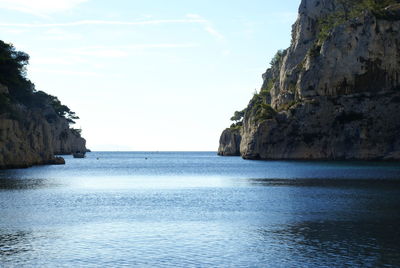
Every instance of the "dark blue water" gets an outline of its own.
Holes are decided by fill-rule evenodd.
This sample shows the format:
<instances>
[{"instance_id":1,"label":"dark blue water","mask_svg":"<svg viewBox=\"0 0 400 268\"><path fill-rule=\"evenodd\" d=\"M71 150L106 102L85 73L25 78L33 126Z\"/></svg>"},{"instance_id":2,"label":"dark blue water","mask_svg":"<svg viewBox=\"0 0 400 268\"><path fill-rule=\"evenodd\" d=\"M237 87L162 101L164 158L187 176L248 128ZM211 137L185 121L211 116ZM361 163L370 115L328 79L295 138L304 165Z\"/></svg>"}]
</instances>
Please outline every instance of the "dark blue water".
<instances>
[{"instance_id":1,"label":"dark blue water","mask_svg":"<svg viewBox=\"0 0 400 268\"><path fill-rule=\"evenodd\" d=\"M321 162L245 161L238 157L219 157L214 153L89 153L86 159L67 158L66 166L44 166L21 170L0 171L0 267L217 267L400 267L400 165L395 163L353 162Z\"/></svg>"}]
</instances>

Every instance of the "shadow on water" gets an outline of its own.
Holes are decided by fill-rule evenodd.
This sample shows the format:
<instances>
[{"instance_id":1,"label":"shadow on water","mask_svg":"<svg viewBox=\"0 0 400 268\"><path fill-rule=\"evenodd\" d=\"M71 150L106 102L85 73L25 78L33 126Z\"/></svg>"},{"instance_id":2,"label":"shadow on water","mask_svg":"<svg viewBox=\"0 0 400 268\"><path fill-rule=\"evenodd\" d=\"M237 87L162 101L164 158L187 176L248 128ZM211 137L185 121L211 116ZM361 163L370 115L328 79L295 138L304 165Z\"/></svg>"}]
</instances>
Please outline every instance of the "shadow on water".
<instances>
[{"instance_id":1,"label":"shadow on water","mask_svg":"<svg viewBox=\"0 0 400 268\"><path fill-rule=\"evenodd\" d=\"M9 263L11 267L25 266L50 267L88 263L104 266L130 260L150 266L165 267L166 262L180 264L185 257L190 261L185 267L197 262L229 267L385 267L400 267L400 167L396 164L321 162L247 162L239 158L218 158L210 153L193 154L155 153L94 153L83 161L68 160L66 166L48 166L22 170L0 171L0 265ZM55 191L47 189L57 187Z\"/></svg>"},{"instance_id":2,"label":"shadow on water","mask_svg":"<svg viewBox=\"0 0 400 268\"><path fill-rule=\"evenodd\" d=\"M261 235L285 242L289 254L283 258L295 259L300 263L303 261L313 267L399 267L400 261L400 239L399 220L393 220L371 221L333 221L303 222L291 225L271 231L259 230Z\"/></svg>"},{"instance_id":3,"label":"shadow on water","mask_svg":"<svg viewBox=\"0 0 400 268\"><path fill-rule=\"evenodd\" d=\"M60 186L60 184L58 184L47 179L20 179L4 178L0 178L0 190L27 190L32 189L32 190L36 189L51 188Z\"/></svg>"},{"instance_id":4,"label":"shadow on water","mask_svg":"<svg viewBox=\"0 0 400 268\"><path fill-rule=\"evenodd\" d=\"M8 233L0 232L0 259L26 252L34 250L30 242L33 238L32 233L23 231L15 231L17 232L12 232Z\"/></svg>"},{"instance_id":5,"label":"shadow on water","mask_svg":"<svg viewBox=\"0 0 400 268\"><path fill-rule=\"evenodd\" d=\"M292 210L289 222L272 226L267 224L256 231L264 241L271 241L275 244L283 244L284 253L277 252L282 262L289 264L294 260L297 262L292 265L303 263L304 267L400 267L400 180L381 179L377 180L363 179L255 179L247 181L253 185L273 188L277 190L282 189L283 197L287 194L286 204L290 204Z\"/></svg>"},{"instance_id":6,"label":"shadow on water","mask_svg":"<svg viewBox=\"0 0 400 268\"><path fill-rule=\"evenodd\" d=\"M326 187L349 188L371 188L369 189L379 188L400 189L400 179L337 179L315 178L311 179L305 178L301 178L297 179L248 179L248 181L251 185L258 186L277 186L300 187Z\"/></svg>"}]
</instances>

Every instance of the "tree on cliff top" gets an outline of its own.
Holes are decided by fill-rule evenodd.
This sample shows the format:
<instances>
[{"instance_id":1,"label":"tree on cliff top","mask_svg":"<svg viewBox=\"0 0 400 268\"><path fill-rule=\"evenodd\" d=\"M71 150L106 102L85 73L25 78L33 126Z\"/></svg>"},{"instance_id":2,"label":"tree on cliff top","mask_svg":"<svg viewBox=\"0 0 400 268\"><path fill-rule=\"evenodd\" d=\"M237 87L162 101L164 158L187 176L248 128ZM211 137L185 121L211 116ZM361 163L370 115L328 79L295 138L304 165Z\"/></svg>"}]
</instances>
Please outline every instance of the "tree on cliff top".
<instances>
[{"instance_id":1,"label":"tree on cliff top","mask_svg":"<svg viewBox=\"0 0 400 268\"><path fill-rule=\"evenodd\" d=\"M10 95L12 100L24 102L24 100L29 99L31 94L34 90L34 85L26 77L26 66L29 62L29 55L23 52L16 51L13 45L5 43L2 41L0 41L0 83L7 86L9 89Z\"/></svg>"},{"instance_id":2,"label":"tree on cliff top","mask_svg":"<svg viewBox=\"0 0 400 268\"><path fill-rule=\"evenodd\" d=\"M245 113L245 109L241 111L235 111L233 116L229 119L232 121L235 121L237 123L241 121L242 121L243 117Z\"/></svg>"},{"instance_id":3,"label":"tree on cliff top","mask_svg":"<svg viewBox=\"0 0 400 268\"><path fill-rule=\"evenodd\" d=\"M24 52L18 51L15 48L12 44L8 44L0 40L0 83L8 87L9 91L9 98L12 103L20 103L28 107L44 108L50 105L58 116L63 117L70 123L75 123L74 119L79 119L74 112L60 102L57 97L48 94L42 91L36 91L34 85L26 76L26 67L29 63L29 55Z\"/></svg>"}]
</instances>

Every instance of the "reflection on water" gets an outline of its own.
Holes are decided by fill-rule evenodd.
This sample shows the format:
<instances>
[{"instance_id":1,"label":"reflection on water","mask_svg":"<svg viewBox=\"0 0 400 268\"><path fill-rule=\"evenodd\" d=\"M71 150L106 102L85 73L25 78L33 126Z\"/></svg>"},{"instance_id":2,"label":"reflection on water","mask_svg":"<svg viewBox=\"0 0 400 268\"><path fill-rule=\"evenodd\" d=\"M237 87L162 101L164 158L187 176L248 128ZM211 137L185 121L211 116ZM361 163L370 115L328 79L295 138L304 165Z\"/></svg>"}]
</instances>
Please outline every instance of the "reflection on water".
<instances>
[{"instance_id":1,"label":"reflection on water","mask_svg":"<svg viewBox=\"0 0 400 268\"><path fill-rule=\"evenodd\" d=\"M30 189L34 189L47 188L60 186L60 184L50 180L46 179L11 179L8 178L4 179L0 179L0 190L15 190Z\"/></svg>"},{"instance_id":2,"label":"reflection on water","mask_svg":"<svg viewBox=\"0 0 400 268\"><path fill-rule=\"evenodd\" d=\"M383 220L377 221L335 221L303 222L294 224L267 234L287 243L291 249L291 258L306 262L312 261L315 265L323 264L327 267L337 267L339 263L341 267L398 267L400 264L400 248L399 237L400 239L399 221Z\"/></svg>"},{"instance_id":3,"label":"reflection on water","mask_svg":"<svg viewBox=\"0 0 400 268\"><path fill-rule=\"evenodd\" d=\"M351 188L390 188L394 187L400 189L400 180L396 179L332 179L317 178L313 179L248 179L249 183L256 186L271 186L310 187L328 187Z\"/></svg>"},{"instance_id":4,"label":"reflection on water","mask_svg":"<svg viewBox=\"0 0 400 268\"><path fill-rule=\"evenodd\" d=\"M212 153L144 153L92 153L85 160L67 159L67 165L40 167L23 170L0 171L0 267L170 267L400 267L400 170L398 164L284 162L245 161L239 158L221 158Z\"/></svg>"},{"instance_id":5,"label":"reflection on water","mask_svg":"<svg viewBox=\"0 0 400 268\"><path fill-rule=\"evenodd\" d=\"M3 257L17 255L17 254L32 250L32 245L31 247L30 241L32 238L32 233L29 232L19 231L8 233L7 234L6 230L1 230L0 233L0 258Z\"/></svg>"}]
</instances>

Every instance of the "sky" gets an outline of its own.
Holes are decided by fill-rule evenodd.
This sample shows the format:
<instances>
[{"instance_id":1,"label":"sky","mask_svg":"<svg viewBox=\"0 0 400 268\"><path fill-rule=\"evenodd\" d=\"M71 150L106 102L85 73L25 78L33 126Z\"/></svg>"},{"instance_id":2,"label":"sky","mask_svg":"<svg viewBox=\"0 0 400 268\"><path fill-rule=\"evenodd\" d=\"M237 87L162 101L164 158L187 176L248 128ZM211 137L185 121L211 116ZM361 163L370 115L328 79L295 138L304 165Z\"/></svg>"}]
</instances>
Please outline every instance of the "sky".
<instances>
[{"instance_id":1,"label":"sky","mask_svg":"<svg viewBox=\"0 0 400 268\"><path fill-rule=\"evenodd\" d=\"M81 128L89 149L100 151L217 151L220 133L231 124L230 119L234 111L245 108L255 91L259 89L262 83L261 75L269 67L269 63L276 51L290 46L291 26L296 19L300 0L133 0L0 0L0 39L29 54L28 78L35 84L37 90L42 90L57 97L81 118L74 127Z\"/></svg>"}]
</instances>

